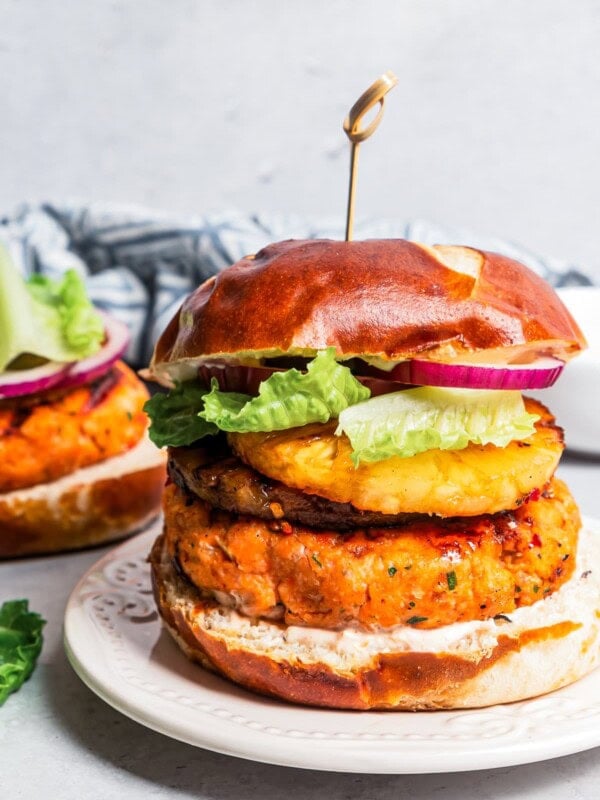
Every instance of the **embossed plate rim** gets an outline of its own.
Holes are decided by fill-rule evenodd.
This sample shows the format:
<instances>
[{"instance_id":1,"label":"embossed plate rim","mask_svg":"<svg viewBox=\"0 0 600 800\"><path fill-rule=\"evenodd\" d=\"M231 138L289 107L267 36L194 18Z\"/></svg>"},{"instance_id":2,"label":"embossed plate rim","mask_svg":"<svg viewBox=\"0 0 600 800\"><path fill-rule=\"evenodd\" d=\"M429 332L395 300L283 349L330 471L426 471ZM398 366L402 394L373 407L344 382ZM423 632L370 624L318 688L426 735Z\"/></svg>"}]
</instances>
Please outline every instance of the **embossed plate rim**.
<instances>
[{"instance_id":1,"label":"embossed plate rim","mask_svg":"<svg viewBox=\"0 0 600 800\"><path fill-rule=\"evenodd\" d=\"M87 686L112 707L139 723L168 736L205 749L265 763L318 770L380 774L406 774L466 771L530 763L586 750L600 745L600 669L573 685L552 694L519 703L467 711L413 712L343 712L299 707L253 695L189 663L165 632L161 633L148 590L145 557L160 528L160 520L144 532L111 550L82 577L70 596L65 615L65 651L75 671ZM143 638L133 647L134 637L143 626ZM600 529L600 522L586 519L586 525ZM160 648L164 663L156 659L156 647ZM150 684L142 675L145 670L153 680ZM595 704L589 704L589 697L599 697Z\"/></svg>"}]
</instances>

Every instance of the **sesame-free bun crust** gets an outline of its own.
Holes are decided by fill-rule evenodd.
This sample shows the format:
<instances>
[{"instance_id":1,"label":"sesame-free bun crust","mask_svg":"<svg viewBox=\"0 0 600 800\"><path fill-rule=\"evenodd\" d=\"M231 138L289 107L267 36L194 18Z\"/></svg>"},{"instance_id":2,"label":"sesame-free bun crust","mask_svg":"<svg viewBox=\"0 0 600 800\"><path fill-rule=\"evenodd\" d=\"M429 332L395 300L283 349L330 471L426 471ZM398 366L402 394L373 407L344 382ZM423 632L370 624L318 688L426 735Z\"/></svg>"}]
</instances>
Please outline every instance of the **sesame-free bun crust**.
<instances>
[{"instance_id":1,"label":"sesame-free bun crust","mask_svg":"<svg viewBox=\"0 0 600 800\"><path fill-rule=\"evenodd\" d=\"M303 629L292 629L264 620L254 623L212 600L205 599L177 573L159 536L150 556L156 601L167 628L188 657L253 691L302 704L344 709L386 709L407 710L478 707L514 701L542 694L573 682L595 668L600 661L600 599L597 575L580 573L584 566L598 558L598 542L585 530L581 544L587 559L578 558L577 574L558 594L522 611L529 616L517 623L517 611L512 622L488 623L488 634L468 632L442 647L428 648L433 631L410 631L412 646L385 646L377 650L380 634L372 636L375 644L330 654L319 638L303 637Z\"/></svg>"},{"instance_id":2,"label":"sesame-free bun crust","mask_svg":"<svg viewBox=\"0 0 600 800\"><path fill-rule=\"evenodd\" d=\"M79 470L58 480L25 489L0 494L0 558L6 558L79 549L120 539L138 530L159 514L166 469L166 454L155 447L144 434L140 442L128 452Z\"/></svg>"},{"instance_id":3,"label":"sesame-free bun crust","mask_svg":"<svg viewBox=\"0 0 600 800\"><path fill-rule=\"evenodd\" d=\"M228 357L251 354L269 356L288 354L308 355L332 345L339 356L375 356L390 360L420 356L445 361L484 353L487 360L507 360L544 352L566 359L586 345L583 335L553 289L539 276L515 260L496 254L458 246L427 246L402 240L393 239L344 242L327 240L290 240L269 245L254 256L248 256L203 284L188 297L157 343L149 373L160 379L169 373L172 364L211 357Z\"/></svg>"}]
</instances>

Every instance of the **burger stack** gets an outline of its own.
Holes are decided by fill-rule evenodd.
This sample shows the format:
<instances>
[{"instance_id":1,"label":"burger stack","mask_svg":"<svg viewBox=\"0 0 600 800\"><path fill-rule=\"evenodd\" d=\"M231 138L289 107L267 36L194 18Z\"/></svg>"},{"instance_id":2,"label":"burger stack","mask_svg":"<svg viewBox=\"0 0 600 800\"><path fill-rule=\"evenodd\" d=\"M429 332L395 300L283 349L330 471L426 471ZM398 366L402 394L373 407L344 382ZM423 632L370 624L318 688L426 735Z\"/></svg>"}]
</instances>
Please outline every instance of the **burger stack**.
<instances>
[{"instance_id":1,"label":"burger stack","mask_svg":"<svg viewBox=\"0 0 600 800\"><path fill-rule=\"evenodd\" d=\"M296 702L327 707L405 709L473 707L518 700L558 688L591 671L599 662L600 583L598 535L584 528L570 491L554 474L564 447L562 431L543 404L521 393L553 384L567 361L586 345L581 332L551 287L523 265L499 255L461 247L429 247L400 240L341 242L321 240L275 243L207 281L187 299L158 342L150 368L151 375L170 390L147 403L155 443L169 446L164 530L150 554L156 598L166 626L189 657L252 690Z\"/></svg>"}]
</instances>

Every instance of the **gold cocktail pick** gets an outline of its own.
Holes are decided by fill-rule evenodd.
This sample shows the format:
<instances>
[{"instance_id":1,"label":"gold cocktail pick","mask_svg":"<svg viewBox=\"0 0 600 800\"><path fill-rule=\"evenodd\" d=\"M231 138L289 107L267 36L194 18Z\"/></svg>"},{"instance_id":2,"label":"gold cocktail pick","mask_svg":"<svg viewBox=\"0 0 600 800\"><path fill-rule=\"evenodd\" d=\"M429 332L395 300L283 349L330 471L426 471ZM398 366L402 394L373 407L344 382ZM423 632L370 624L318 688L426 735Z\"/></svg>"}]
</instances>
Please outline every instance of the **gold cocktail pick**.
<instances>
[{"instance_id":1,"label":"gold cocktail pick","mask_svg":"<svg viewBox=\"0 0 600 800\"><path fill-rule=\"evenodd\" d=\"M359 145L375 131L381 120L383 113L385 95L397 84L398 80L394 73L388 70L365 91L353 105L343 124L343 128L351 143L351 154L350 173L345 240L349 242L352 238L354 219L354 207L356 180ZM371 110L378 102L380 107L373 120L364 128L360 130L360 124L365 114Z\"/></svg>"}]
</instances>

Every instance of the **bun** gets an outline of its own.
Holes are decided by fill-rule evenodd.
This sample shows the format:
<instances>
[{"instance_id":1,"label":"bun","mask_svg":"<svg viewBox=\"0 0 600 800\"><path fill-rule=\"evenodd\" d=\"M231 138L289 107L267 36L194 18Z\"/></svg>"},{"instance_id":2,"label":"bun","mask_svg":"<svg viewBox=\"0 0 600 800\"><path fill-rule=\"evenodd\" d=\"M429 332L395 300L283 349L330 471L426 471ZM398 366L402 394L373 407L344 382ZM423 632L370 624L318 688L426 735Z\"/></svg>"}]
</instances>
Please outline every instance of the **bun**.
<instances>
[{"instance_id":1,"label":"bun","mask_svg":"<svg viewBox=\"0 0 600 800\"><path fill-rule=\"evenodd\" d=\"M540 277L517 261L500 255L458 246L426 246L401 239L341 242L328 240L292 240L271 244L254 256L247 256L228 269L207 281L188 297L157 343L149 373L160 380L169 374L170 365L206 357L308 355L329 346L335 346L339 356L377 356L391 361L419 355L440 360L467 358L484 351L486 361L501 361L544 353L567 359L585 346L584 336L552 288Z\"/></svg>"},{"instance_id":2,"label":"bun","mask_svg":"<svg viewBox=\"0 0 600 800\"><path fill-rule=\"evenodd\" d=\"M552 691L581 678L600 663L600 575L587 569L600 561L598 537L584 529L581 534L576 576L552 596L511 614L510 621L470 623L428 631L410 630L401 646L381 633L369 634L367 647L355 647L353 630L340 634L316 630L313 640L304 628L291 629L265 620L255 622L200 596L196 589L177 572L167 555L163 537L159 537L150 556L155 597L166 626L188 657L254 691L299 703L343 709L425 709L478 707L515 701ZM344 638L347 634L350 643L344 652Z\"/></svg>"},{"instance_id":3,"label":"bun","mask_svg":"<svg viewBox=\"0 0 600 800\"><path fill-rule=\"evenodd\" d=\"M127 536L148 522L159 513L161 496L165 480L166 454L154 447L145 434L135 447L123 454L77 471L55 481L20 490L0 494L0 557L5 558L70 550L104 543Z\"/></svg>"}]
</instances>

